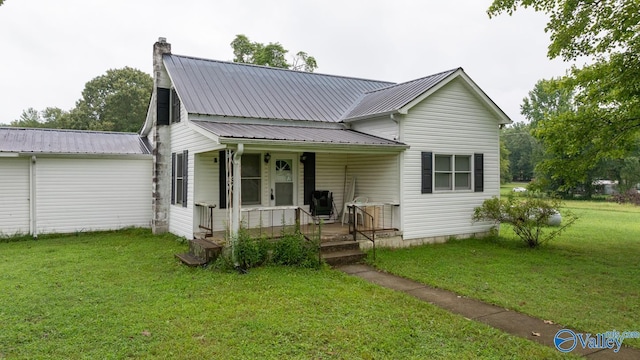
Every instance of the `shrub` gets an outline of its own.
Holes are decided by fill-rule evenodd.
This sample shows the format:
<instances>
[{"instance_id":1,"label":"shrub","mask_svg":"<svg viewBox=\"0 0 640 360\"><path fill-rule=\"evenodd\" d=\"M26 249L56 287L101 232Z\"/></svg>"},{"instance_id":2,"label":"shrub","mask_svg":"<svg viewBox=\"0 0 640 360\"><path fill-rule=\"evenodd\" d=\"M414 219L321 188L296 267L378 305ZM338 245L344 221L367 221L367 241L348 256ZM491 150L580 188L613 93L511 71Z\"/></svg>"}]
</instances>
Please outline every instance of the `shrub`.
<instances>
[{"instance_id":1,"label":"shrub","mask_svg":"<svg viewBox=\"0 0 640 360\"><path fill-rule=\"evenodd\" d=\"M254 267L260 266L268 262L270 245L268 241L265 237L253 238L251 237L246 229L240 229L235 249L237 262L240 267L245 270Z\"/></svg>"},{"instance_id":2,"label":"shrub","mask_svg":"<svg viewBox=\"0 0 640 360\"><path fill-rule=\"evenodd\" d=\"M612 195L609 201L615 202L621 204L628 203L633 204L640 207L640 193L635 189L630 189L623 193Z\"/></svg>"},{"instance_id":3,"label":"shrub","mask_svg":"<svg viewBox=\"0 0 640 360\"><path fill-rule=\"evenodd\" d=\"M577 219L573 214L567 212L563 225L551 231L547 231L549 221L552 216L557 216L561 203L555 199L549 200L530 197L516 200L512 195L505 199L493 198L484 201L483 205L474 210L473 221L491 221L497 224L504 223L511 224L516 235L530 248L535 248L539 246L543 243L551 240L557 236Z\"/></svg>"},{"instance_id":4,"label":"shrub","mask_svg":"<svg viewBox=\"0 0 640 360\"><path fill-rule=\"evenodd\" d=\"M297 232L292 234L283 234L282 238L275 243L273 254L273 263L280 265L298 266L312 268L319 266L318 253L318 247L316 242L311 241L307 241L301 233Z\"/></svg>"}]
</instances>

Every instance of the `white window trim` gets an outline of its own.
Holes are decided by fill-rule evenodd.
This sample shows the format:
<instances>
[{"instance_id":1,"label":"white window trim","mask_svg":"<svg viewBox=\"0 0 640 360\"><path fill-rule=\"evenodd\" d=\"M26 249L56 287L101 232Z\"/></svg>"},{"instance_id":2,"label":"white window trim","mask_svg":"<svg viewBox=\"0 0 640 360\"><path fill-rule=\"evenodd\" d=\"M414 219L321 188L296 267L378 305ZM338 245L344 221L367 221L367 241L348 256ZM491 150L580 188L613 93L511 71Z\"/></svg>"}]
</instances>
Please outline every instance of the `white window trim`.
<instances>
[{"instance_id":1,"label":"white window trim","mask_svg":"<svg viewBox=\"0 0 640 360\"><path fill-rule=\"evenodd\" d=\"M474 178L473 174L474 164L474 158L473 154L457 153L434 153L432 163L432 174L433 172L432 187L434 193L449 193L454 192L458 193L467 192L474 192ZM450 180L451 188L444 189L436 187L436 174L444 174L442 173L449 174ZM456 189L455 182L456 173L460 174L461 173L467 174L469 179L469 186L461 189ZM469 160L469 169L466 171L456 171L455 167L456 163L455 161L456 157L467 157ZM450 171L438 171L436 157L445 157L443 156L449 157L450 165Z\"/></svg>"}]
</instances>

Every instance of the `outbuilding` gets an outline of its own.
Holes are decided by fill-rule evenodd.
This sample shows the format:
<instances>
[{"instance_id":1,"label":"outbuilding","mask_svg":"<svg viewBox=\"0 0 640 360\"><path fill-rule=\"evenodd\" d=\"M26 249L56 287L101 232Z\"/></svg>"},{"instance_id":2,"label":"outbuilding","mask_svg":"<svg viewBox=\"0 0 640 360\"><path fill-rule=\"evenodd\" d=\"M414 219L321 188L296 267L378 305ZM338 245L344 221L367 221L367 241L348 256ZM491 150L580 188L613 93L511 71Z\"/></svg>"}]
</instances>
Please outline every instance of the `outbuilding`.
<instances>
[{"instance_id":1,"label":"outbuilding","mask_svg":"<svg viewBox=\"0 0 640 360\"><path fill-rule=\"evenodd\" d=\"M0 128L0 237L30 234L35 236L46 233L66 233L118 229L128 227L149 227L151 220L151 197L152 157L145 141L138 134L124 133L46 129Z\"/></svg>"}]
</instances>

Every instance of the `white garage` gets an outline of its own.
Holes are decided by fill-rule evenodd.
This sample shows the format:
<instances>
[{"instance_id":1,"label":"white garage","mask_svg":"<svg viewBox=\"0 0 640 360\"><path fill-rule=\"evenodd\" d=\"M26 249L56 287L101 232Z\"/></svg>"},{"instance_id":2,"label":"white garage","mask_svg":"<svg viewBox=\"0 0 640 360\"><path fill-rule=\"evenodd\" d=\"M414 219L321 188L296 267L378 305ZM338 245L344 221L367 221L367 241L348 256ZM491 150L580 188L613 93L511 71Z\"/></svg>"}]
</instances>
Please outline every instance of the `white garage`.
<instances>
[{"instance_id":1,"label":"white garage","mask_svg":"<svg viewBox=\"0 0 640 360\"><path fill-rule=\"evenodd\" d=\"M118 229L126 227L149 227L152 216L152 181L152 157L145 141L137 134L44 129L0 128L0 237L25 234L62 233Z\"/></svg>"}]
</instances>

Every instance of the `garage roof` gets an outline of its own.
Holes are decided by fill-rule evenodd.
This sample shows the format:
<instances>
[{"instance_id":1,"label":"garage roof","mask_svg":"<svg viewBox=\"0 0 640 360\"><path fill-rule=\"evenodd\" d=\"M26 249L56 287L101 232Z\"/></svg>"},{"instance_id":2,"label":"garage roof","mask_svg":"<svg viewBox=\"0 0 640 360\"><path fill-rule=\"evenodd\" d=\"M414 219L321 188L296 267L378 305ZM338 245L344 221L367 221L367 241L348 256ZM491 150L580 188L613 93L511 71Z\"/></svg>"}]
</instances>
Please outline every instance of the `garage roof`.
<instances>
[{"instance_id":1,"label":"garage roof","mask_svg":"<svg viewBox=\"0 0 640 360\"><path fill-rule=\"evenodd\" d=\"M112 155L146 155L150 154L149 148L138 134L134 133L101 132L91 131L48 129L24 128L14 128L0 127L0 152L14 153L55 154L89 154Z\"/></svg>"}]
</instances>

